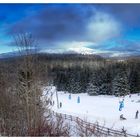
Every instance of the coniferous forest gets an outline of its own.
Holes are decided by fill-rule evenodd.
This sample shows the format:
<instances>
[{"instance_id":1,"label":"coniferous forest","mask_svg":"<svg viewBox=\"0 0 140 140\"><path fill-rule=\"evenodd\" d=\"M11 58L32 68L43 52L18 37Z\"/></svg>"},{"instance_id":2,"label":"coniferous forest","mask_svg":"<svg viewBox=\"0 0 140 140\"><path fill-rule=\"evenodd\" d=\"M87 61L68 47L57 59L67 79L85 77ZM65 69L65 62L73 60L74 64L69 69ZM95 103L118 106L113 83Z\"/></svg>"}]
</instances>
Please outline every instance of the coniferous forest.
<instances>
[{"instance_id":1,"label":"coniferous forest","mask_svg":"<svg viewBox=\"0 0 140 140\"><path fill-rule=\"evenodd\" d=\"M107 58L103 58L97 55L90 55L70 54L62 54L58 55L47 55L49 56L44 55L40 56L41 62L43 59L43 63L50 75L50 83L56 86L58 91L63 91L76 94L77 93L87 93L90 95L109 95L122 96L126 95L130 93L136 93L140 92L140 58L138 57L132 57L119 59Z\"/></svg>"},{"instance_id":2,"label":"coniferous forest","mask_svg":"<svg viewBox=\"0 0 140 140\"><path fill-rule=\"evenodd\" d=\"M140 58L138 57L130 57L121 59L107 58L103 58L97 55L92 55L72 54L39 54L38 57L38 69L40 72L40 77L43 85L47 84L56 86L58 91L63 91L75 94L78 93L87 93L90 95L110 95L121 96L126 95L130 93L136 93L140 92ZM16 58L2 59L3 64L4 62L9 63L6 65L4 65L3 69L7 70L6 66L11 66L10 72L11 78L14 74L15 76L16 71L14 67L14 63L18 63ZM23 60L21 56L18 60L19 61Z\"/></svg>"}]
</instances>

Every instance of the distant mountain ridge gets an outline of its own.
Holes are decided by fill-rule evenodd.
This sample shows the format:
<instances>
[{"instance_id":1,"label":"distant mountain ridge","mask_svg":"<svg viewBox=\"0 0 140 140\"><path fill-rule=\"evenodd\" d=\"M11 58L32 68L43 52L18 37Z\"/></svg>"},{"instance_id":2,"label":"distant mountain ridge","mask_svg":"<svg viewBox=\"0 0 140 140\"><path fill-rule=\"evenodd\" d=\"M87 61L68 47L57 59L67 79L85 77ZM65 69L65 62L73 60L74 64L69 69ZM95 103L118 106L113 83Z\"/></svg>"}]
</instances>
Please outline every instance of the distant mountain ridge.
<instances>
[{"instance_id":1,"label":"distant mountain ridge","mask_svg":"<svg viewBox=\"0 0 140 140\"><path fill-rule=\"evenodd\" d=\"M86 51L85 53L84 53L83 49L82 52L74 51L67 51L62 53L52 52L48 53L50 52L45 52L41 51L37 53L40 54L46 55L44 54L49 55L58 55L58 54L62 55L60 54L67 55L71 54L76 55L81 55L85 56L83 55L88 56L99 56L105 58L110 58L119 59L132 58L130 57L134 58L132 57L136 58L134 57L140 57L140 55L136 55L126 56L116 56L112 57L114 56L111 57L111 56L107 54L101 53L97 54L99 53L95 54L94 52L94 54L90 52L90 53ZM18 57L16 56L21 56L21 52L20 54L19 51L12 51L14 52L2 53L0 55L0 59L9 58ZM24 55L24 51L22 54Z\"/></svg>"},{"instance_id":2,"label":"distant mountain ridge","mask_svg":"<svg viewBox=\"0 0 140 140\"><path fill-rule=\"evenodd\" d=\"M20 52L18 52L14 51L16 52L12 52L4 53L0 54L0 59L5 58L9 58L21 55L18 53Z\"/></svg>"}]
</instances>

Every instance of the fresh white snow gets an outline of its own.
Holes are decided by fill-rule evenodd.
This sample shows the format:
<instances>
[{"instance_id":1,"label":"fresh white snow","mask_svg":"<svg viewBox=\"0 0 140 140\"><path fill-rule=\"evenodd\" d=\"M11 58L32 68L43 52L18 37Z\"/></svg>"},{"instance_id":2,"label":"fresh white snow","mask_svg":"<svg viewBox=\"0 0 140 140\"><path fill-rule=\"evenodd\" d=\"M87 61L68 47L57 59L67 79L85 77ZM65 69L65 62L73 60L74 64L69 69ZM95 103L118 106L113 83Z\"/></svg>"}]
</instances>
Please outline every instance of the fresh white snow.
<instances>
[{"instance_id":1,"label":"fresh white snow","mask_svg":"<svg viewBox=\"0 0 140 140\"><path fill-rule=\"evenodd\" d=\"M121 112L120 110L119 112L119 101L123 99L121 97L109 96L105 95L95 96L90 96L85 93L79 94L71 94L71 101L69 98L69 93L59 92L58 93L59 102L62 102L62 108L57 109L56 91L54 86L49 92L53 93L53 97L52 97L55 102L54 106L51 108L55 111L60 113L67 114L79 117L89 122L93 122L93 123L97 122L101 125L105 125L107 127L115 129L120 130L124 127L127 131L127 133L134 134L139 134L140 136L140 97L136 94L132 94L130 99L127 95L124 99L124 107ZM139 118L135 120L135 114L138 109L139 113ZM120 120L119 118L122 113L123 115L127 120ZM80 98L80 103L77 103L77 99L78 95ZM46 91L44 88L43 95L45 95Z\"/></svg>"}]
</instances>

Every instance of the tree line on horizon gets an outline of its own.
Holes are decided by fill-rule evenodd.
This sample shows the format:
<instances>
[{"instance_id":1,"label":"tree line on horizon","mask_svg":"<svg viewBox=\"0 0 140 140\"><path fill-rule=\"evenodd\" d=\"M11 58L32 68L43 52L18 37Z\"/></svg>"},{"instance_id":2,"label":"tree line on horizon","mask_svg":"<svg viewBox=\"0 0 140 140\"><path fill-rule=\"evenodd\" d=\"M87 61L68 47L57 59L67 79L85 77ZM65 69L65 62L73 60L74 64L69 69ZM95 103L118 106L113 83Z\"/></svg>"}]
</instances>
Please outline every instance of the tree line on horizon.
<instances>
[{"instance_id":1,"label":"tree line on horizon","mask_svg":"<svg viewBox=\"0 0 140 140\"><path fill-rule=\"evenodd\" d=\"M53 83L57 88L58 91L63 91L75 94L78 93L87 93L90 95L108 95L123 96L127 95L131 93L139 93L140 91L140 70L139 72L140 66L140 59L131 59L127 60L121 61L108 60L110 61L104 60L97 61L95 60L91 63L87 61L85 61L85 66L82 61L81 63L77 64L77 61L73 61L73 65L67 67L63 65L64 64L55 66L51 69L51 74L52 72L54 76L55 75L53 79Z\"/></svg>"}]
</instances>

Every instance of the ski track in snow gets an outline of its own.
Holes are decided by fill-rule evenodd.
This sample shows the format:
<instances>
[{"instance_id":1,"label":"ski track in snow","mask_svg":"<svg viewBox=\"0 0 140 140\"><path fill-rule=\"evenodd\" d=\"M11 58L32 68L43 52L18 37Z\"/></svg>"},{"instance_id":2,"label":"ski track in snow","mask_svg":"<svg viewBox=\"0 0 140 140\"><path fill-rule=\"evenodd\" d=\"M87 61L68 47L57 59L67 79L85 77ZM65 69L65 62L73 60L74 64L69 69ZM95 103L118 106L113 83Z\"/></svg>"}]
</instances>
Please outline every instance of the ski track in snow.
<instances>
[{"instance_id":1,"label":"ski track in snow","mask_svg":"<svg viewBox=\"0 0 140 140\"><path fill-rule=\"evenodd\" d=\"M140 100L140 96L136 94L132 94L130 99L127 95L124 99L124 107L121 112L120 110L119 112L119 101L123 99L122 98L113 96L102 95L96 96L90 96L85 93L77 94L71 94L71 101L69 98L69 93L59 92L58 91L59 102L62 102L62 108L58 109L57 107L56 98L56 91L54 86L50 91L52 93L53 91L53 100L55 101L55 105L52 108L52 110L56 111L56 112L75 116L80 117L80 118L92 123L99 122L99 125L104 125L105 123L105 127L108 127L114 129L120 130L124 127L127 131L127 133L134 134L139 134L140 136L140 102L137 102ZM139 118L135 120L135 114L138 109L139 111ZM127 120L120 120L119 117L122 113L123 115ZM77 97L80 96L80 103L77 103ZM46 89L44 89L43 94L47 93L46 92Z\"/></svg>"}]
</instances>

